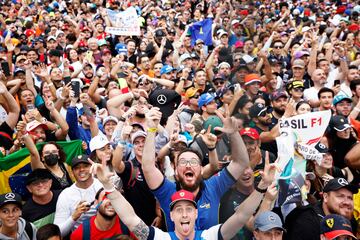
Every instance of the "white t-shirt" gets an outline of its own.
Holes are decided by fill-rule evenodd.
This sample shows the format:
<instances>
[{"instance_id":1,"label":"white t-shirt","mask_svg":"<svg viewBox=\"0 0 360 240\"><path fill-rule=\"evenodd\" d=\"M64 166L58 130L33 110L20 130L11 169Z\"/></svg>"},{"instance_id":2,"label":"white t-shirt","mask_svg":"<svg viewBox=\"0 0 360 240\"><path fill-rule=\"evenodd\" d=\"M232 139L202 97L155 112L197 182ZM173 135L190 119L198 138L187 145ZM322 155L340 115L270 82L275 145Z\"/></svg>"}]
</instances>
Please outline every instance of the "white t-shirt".
<instances>
[{"instance_id":1,"label":"white t-shirt","mask_svg":"<svg viewBox=\"0 0 360 240\"><path fill-rule=\"evenodd\" d=\"M317 101L319 100L318 97L318 91L315 87L311 87L307 89L305 89L304 94L304 99L308 101L313 100Z\"/></svg>"},{"instance_id":2,"label":"white t-shirt","mask_svg":"<svg viewBox=\"0 0 360 240\"><path fill-rule=\"evenodd\" d=\"M345 84L345 82L341 84L340 87L340 92L337 94L343 94L349 97L352 97L352 92L349 86Z\"/></svg>"},{"instance_id":3,"label":"white t-shirt","mask_svg":"<svg viewBox=\"0 0 360 240\"><path fill-rule=\"evenodd\" d=\"M220 233L220 228L222 224L218 224L208 229L203 231L201 234L201 239L208 240L216 240L220 239L218 237ZM150 233L148 239L151 240L171 240L171 236L170 235L168 232L164 232L161 230L155 227L149 227L150 231Z\"/></svg>"},{"instance_id":4,"label":"white t-shirt","mask_svg":"<svg viewBox=\"0 0 360 240\"><path fill-rule=\"evenodd\" d=\"M70 231L72 227L76 225L76 222L73 221L72 216L77 206L80 201L85 201L89 203L93 202L95 200L95 196L99 189L103 187L100 181L94 178L93 184L89 187L87 189L83 189L76 186L76 182L69 187L63 190L59 196L57 203L56 208L54 223L60 227L61 232L63 236L67 235ZM80 223L77 224L80 225Z\"/></svg>"}]
</instances>

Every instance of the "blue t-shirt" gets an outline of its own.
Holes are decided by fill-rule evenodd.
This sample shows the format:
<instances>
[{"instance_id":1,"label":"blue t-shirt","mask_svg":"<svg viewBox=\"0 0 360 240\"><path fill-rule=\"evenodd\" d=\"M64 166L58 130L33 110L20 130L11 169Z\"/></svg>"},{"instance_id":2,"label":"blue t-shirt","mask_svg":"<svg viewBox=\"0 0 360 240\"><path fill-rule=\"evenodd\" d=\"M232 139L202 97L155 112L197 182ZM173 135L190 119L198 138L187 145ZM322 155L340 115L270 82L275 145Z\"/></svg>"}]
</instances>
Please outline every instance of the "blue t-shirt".
<instances>
[{"instance_id":1,"label":"blue t-shirt","mask_svg":"<svg viewBox=\"0 0 360 240\"><path fill-rule=\"evenodd\" d=\"M198 217L196 221L195 228L197 230L204 230L218 224L218 211L221 197L236 181L226 168L215 175L208 179L203 182L203 185L198 194L196 199L198 210ZM177 191L176 187L176 183L172 182L165 178L163 182L157 189L153 190L153 192L165 214L166 218L167 230L170 231L174 231L174 224L170 218L170 210L169 206L171 201L171 195Z\"/></svg>"}]
</instances>

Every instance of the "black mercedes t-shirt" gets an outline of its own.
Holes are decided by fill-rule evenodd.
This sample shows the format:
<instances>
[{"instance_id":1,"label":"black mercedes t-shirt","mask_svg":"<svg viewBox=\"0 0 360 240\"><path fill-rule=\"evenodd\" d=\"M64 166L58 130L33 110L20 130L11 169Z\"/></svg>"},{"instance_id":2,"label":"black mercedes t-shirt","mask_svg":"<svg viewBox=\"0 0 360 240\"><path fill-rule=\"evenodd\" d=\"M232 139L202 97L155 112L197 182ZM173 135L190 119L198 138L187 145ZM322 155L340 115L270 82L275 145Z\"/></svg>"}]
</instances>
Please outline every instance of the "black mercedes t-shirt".
<instances>
[{"instance_id":1,"label":"black mercedes t-shirt","mask_svg":"<svg viewBox=\"0 0 360 240\"><path fill-rule=\"evenodd\" d=\"M127 199L134 209L135 213L148 225L150 226L155 218L157 217L156 212L156 200L154 196L150 190L146 182L140 163L134 158L134 159L125 162L125 168L123 173L117 175L121 178L123 183L124 197Z\"/></svg>"},{"instance_id":2,"label":"black mercedes t-shirt","mask_svg":"<svg viewBox=\"0 0 360 240\"><path fill-rule=\"evenodd\" d=\"M60 190L53 190L53 196L51 200L48 204L42 205L35 202L34 202L32 198L29 199L24 205L22 211L22 216L24 219L33 223L38 227L42 226L48 223L53 223L54 218L56 209L56 205L58 198L58 197L61 192Z\"/></svg>"}]
</instances>

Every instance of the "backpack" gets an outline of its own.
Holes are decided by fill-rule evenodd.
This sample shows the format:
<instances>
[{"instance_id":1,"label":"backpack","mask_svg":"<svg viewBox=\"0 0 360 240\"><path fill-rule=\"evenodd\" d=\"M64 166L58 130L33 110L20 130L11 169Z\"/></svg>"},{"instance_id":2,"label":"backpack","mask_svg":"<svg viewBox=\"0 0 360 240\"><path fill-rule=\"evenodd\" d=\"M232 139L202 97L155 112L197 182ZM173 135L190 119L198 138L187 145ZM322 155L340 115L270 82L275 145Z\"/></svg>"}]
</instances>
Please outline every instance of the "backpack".
<instances>
[{"instance_id":1,"label":"backpack","mask_svg":"<svg viewBox=\"0 0 360 240\"><path fill-rule=\"evenodd\" d=\"M31 223L25 220L26 221L25 226L25 231L29 238L31 240L33 239L34 232L33 231L32 225L30 224Z\"/></svg>"},{"instance_id":2,"label":"backpack","mask_svg":"<svg viewBox=\"0 0 360 240\"><path fill-rule=\"evenodd\" d=\"M89 240L91 239L90 232L91 234L91 229L90 218L86 218L83 222L83 240ZM120 228L122 232L122 235L128 235L129 237L130 233L129 230L125 224L120 220L119 219L120 224Z\"/></svg>"},{"instance_id":3,"label":"backpack","mask_svg":"<svg viewBox=\"0 0 360 240\"><path fill-rule=\"evenodd\" d=\"M195 231L195 235L194 240L201 240L201 235L203 231L204 230L199 230L201 231ZM168 232L171 238L171 240L179 240L176 235L175 232Z\"/></svg>"}]
</instances>

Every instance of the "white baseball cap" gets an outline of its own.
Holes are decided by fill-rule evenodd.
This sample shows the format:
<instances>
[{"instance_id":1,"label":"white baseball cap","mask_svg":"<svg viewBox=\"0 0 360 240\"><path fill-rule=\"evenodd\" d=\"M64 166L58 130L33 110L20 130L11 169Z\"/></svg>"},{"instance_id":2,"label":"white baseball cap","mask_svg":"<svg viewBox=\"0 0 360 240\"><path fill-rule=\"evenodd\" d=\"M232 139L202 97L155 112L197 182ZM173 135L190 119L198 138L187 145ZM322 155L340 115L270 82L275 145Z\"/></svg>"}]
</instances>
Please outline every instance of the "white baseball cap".
<instances>
[{"instance_id":1,"label":"white baseball cap","mask_svg":"<svg viewBox=\"0 0 360 240\"><path fill-rule=\"evenodd\" d=\"M108 140L105 135L100 133L101 134L99 134L91 139L90 142L89 147L90 145L90 151L92 152L98 149L100 149L104 147L105 146L110 143Z\"/></svg>"}]
</instances>

